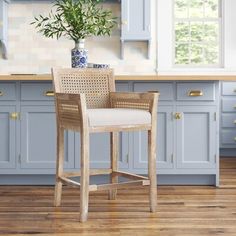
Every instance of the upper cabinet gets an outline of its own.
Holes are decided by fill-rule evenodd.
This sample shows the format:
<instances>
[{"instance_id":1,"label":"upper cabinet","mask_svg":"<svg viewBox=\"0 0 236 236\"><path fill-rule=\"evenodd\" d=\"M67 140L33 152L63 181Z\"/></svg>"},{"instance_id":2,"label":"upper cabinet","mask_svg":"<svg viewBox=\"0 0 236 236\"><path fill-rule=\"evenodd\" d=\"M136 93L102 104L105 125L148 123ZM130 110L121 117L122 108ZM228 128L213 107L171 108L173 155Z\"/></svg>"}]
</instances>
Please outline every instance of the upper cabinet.
<instances>
[{"instance_id":1,"label":"upper cabinet","mask_svg":"<svg viewBox=\"0 0 236 236\"><path fill-rule=\"evenodd\" d=\"M9 0L0 0L0 45L2 53L2 57L5 59L7 59L7 39L8 21L7 17L8 9L7 11Z\"/></svg>"},{"instance_id":2,"label":"upper cabinet","mask_svg":"<svg viewBox=\"0 0 236 236\"><path fill-rule=\"evenodd\" d=\"M148 45L148 59L150 54L151 28L151 0L122 0L121 3L121 25L122 23L121 30L121 57L123 60L124 56L124 45L125 41L146 41Z\"/></svg>"}]
</instances>

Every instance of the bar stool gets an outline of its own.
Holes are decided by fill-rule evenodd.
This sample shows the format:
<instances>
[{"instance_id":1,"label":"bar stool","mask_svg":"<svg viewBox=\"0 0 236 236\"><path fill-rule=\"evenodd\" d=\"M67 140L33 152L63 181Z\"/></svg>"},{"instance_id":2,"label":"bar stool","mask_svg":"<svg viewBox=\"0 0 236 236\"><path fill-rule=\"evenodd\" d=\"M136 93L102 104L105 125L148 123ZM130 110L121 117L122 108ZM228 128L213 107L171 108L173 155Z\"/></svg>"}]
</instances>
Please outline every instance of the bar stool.
<instances>
[{"instance_id":1,"label":"bar stool","mask_svg":"<svg viewBox=\"0 0 236 236\"><path fill-rule=\"evenodd\" d=\"M56 176L54 205L59 207L61 203L62 185L65 184L76 186L80 189L80 221L83 222L87 220L88 212L89 192L100 190L109 190L109 199L116 199L117 189L126 188L137 186L149 185L150 191L149 195L150 207L150 212L155 212L157 201L156 164L156 137L157 115L157 106L159 93L155 92L140 93L126 92L115 92L115 83L112 69L72 69L54 68L52 70L55 93L55 97L57 124L57 153ZM148 177L124 172L118 170L118 133L122 131L137 131L143 130L148 132ZM110 169L89 169L89 134L96 132L110 132L111 156L111 164ZM81 165L80 172L73 172L68 173L63 171L64 154L64 130L70 130L80 132L81 138ZM109 174L111 179L111 183L99 185L89 185L89 177L92 175L99 175L101 174ZM133 181L118 183L118 176L129 178ZM80 183L71 178L76 176L80 176Z\"/></svg>"}]
</instances>

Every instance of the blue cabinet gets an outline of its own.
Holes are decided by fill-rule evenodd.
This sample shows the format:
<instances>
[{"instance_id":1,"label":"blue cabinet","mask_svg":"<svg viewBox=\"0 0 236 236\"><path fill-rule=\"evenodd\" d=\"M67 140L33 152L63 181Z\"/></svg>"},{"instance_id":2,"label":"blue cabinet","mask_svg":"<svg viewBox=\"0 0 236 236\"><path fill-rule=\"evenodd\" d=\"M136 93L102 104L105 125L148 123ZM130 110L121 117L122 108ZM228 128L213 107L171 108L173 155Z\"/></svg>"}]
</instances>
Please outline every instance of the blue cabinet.
<instances>
[{"instance_id":1,"label":"blue cabinet","mask_svg":"<svg viewBox=\"0 0 236 236\"><path fill-rule=\"evenodd\" d=\"M158 105L157 144L157 169L160 179L167 178L171 184L179 177L179 183L189 183L218 184L219 169L218 148L219 123L218 118L218 82L183 82L163 81L137 82L132 81L128 82L118 82L116 86L117 91L128 91L143 92L157 89L160 93L160 100ZM10 175L20 175L24 174L39 175L39 178L45 178L40 175L50 175L55 174L56 146L56 122L54 100L52 96L47 96L52 88L51 82L0 82L0 173ZM121 132L119 139L119 168L142 174L147 174L147 132ZM106 133L90 134L90 168L110 168L110 135ZM70 171L80 169L80 138L79 133L70 132L65 132L65 168ZM234 114L229 105L223 107L225 117L221 124L230 128L223 131L228 132L222 142L233 144L234 130L233 126ZM203 91L202 95L191 96L189 91ZM16 120L13 116L15 112L19 115ZM22 180L21 184L26 183Z\"/></svg>"},{"instance_id":2,"label":"blue cabinet","mask_svg":"<svg viewBox=\"0 0 236 236\"><path fill-rule=\"evenodd\" d=\"M122 17L122 30L121 39L124 40L150 40L151 36L150 35L150 22L150 0L122 0L121 5L122 13L121 11Z\"/></svg>"},{"instance_id":3,"label":"blue cabinet","mask_svg":"<svg viewBox=\"0 0 236 236\"><path fill-rule=\"evenodd\" d=\"M218 139L219 126L218 117L218 104L217 93L219 95L218 82L166 82L135 82L133 88L135 92L143 92L151 90L156 90L160 92L160 97L158 106L157 125L157 174L165 176L173 181L183 175L184 181L190 178L193 183L195 178L205 175L206 179L209 177L206 181L218 185L219 148ZM147 173L147 136L146 132L135 132L133 138L133 171L140 173Z\"/></svg>"},{"instance_id":4,"label":"blue cabinet","mask_svg":"<svg viewBox=\"0 0 236 236\"><path fill-rule=\"evenodd\" d=\"M16 164L17 155L16 146L16 119L11 117L16 111L16 106L14 105L10 105L4 104L6 105L0 105L0 168L6 169L7 168L15 168Z\"/></svg>"},{"instance_id":5,"label":"blue cabinet","mask_svg":"<svg viewBox=\"0 0 236 236\"><path fill-rule=\"evenodd\" d=\"M236 82L232 81L234 82L222 82L221 85L221 120L220 141L220 147L224 149L226 150L222 153L222 155L234 155L235 157L235 152L236 144Z\"/></svg>"},{"instance_id":6,"label":"blue cabinet","mask_svg":"<svg viewBox=\"0 0 236 236\"><path fill-rule=\"evenodd\" d=\"M121 25L122 23L121 32L121 57L123 60L124 54L124 42L127 41L146 41L148 45L148 59L149 57L150 52L151 30L151 4L150 0L121 0Z\"/></svg>"},{"instance_id":7,"label":"blue cabinet","mask_svg":"<svg viewBox=\"0 0 236 236\"><path fill-rule=\"evenodd\" d=\"M176 109L180 115L176 120L177 133L176 140L177 168L195 168L193 169L202 168L216 168L217 155L218 151L216 151L217 144L216 135L217 130L216 113L216 106L186 106L177 106Z\"/></svg>"},{"instance_id":8,"label":"blue cabinet","mask_svg":"<svg viewBox=\"0 0 236 236\"><path fill-rule=\"evenodd\" d=\"M20 167L28 169L55 169L56 161L56 118L54 108L54 106L50 105L21 105L21 143L21 152ZM65 132L65 159L64 168L74 168L74 154L73 150L74 146L74 134L71 132Z\"/></svg>"}]
</instances>

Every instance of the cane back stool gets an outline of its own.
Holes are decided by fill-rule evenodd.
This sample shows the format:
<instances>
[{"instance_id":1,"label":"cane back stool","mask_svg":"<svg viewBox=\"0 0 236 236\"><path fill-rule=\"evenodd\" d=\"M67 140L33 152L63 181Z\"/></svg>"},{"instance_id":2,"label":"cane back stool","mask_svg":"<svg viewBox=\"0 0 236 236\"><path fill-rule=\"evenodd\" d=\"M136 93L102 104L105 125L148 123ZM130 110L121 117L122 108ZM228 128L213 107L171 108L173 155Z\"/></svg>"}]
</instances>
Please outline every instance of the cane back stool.
<instances>
[{"instance_id":1,"label":"cane back stool","mask_svg":"<svg viewBox=\"0 0 236 236\"><path fill-rule=\"evenodd\" d=\"M115 83L112 69L72 69L54 68L52 71L54 84L57 124L57 156L56 177L54 206L60 206L61 202L62 184L70 184L79 187L80 191L80 221L83 222L87 220L89 195L89 191L105 190L109 190L109 199L116 199L117 189L124 188L128 188L132 186L137 186L150 185L149 202L150 200L150 211L155 213L157 201L156 170L156 137L157 115L158 92L137 93L129 92L115 92ZM136 131L143 130L148 132L148 177L142 176L120 171L118 169L118 134L122 131ZM89 169L89 134L95 132L110 132L111 156L111 162L110 169ZM81 163L80 172L75 172L69 173L63 171L64 151L64 130L71 130L80 132L81 138ZM101 174L110 174L111 183L100 185L89 185L89 177L92 175L99 175ZM133 181L119 183L118 178L120 175ZM76 176L80 176L80 184L71 178Z\"/></svg>"}]
</instances>

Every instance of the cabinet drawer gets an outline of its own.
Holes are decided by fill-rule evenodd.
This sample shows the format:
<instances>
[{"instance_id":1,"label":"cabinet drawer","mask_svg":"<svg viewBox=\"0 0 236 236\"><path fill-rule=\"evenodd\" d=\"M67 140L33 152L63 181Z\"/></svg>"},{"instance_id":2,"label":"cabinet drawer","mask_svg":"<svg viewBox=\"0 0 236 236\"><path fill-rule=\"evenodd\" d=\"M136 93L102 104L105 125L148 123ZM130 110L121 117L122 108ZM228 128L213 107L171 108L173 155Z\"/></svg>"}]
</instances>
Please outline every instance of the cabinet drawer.
<instances>
[{"instance_id":1,"label":"cabinet drawer","mask_svg":"<svg viewBox=\"0 0 236 236\"><path fill-rule=\"evenodd\" d=\"M225 112L236 112L236 99L232 99L228 100L224 99L222 101L222 111Z\"/></svg>"},{"instance_id":2,"label":"cabinet drawer","mask_svg":"<svg viewBox=\"0 0 236 236\"><path fill-rule=\"evenodd\" d=\"M14 83L0 83L0 101L11 101L16 100L16 84Z\"/></svg>"},{"instance_id":3,"label":"cabinet drawer","mask_svg":"<svg viewBox=\"0 0 236 236\"><path fill-rule=\"evenodd\" d=\"M156 82L158 83L134 83L134 91L137 92L157 91L159 91L160 95L159 100L164 101L172 101L174 98L174 94L173 83L160 83Z\"/></svg>"},{"instance_id":4,"label":"cabinet drawer","mask_svg":"<svg viewBox=\"0 0 236 236\"><path fill-rule=\"evenodd\" d=\"M222 127L229 128L233 128L235 127L236 129L236 114L232 114L228 113L230 114L225 113L227 114L222 114Z\"/></svg>"},{"instance_id":5,"label":"cabinet drawer","mask_svg":"<svg viewBox=\"0 0 236 236\"><path fill-rule=\"evenodd\" d=\"M232 95L230 96L235 95L236 97L236 82L222 82L222 95Z\"/></svg>"},{"instance_id":6,"label":"cabinet drawer","mask_svg":"<svg viewBox=\"0 0 236 236\"><path fill-rule=\"evenodd\" d=\"M221 143L224 145L236 145L236 129L235 131L233 130L222 130L221 135Z\"/></svg>"},{"instance_id":7,"label":"cabinet drawer","mask_svg":"<svg viewBox=\"0 0 236 236\"><path fill-rule=\"evenodd\" d=\"M184 100L193 101L214 101L215 99L215 84L213 83L204 83L201 82L197 83L177 83L177 100L180 101L186 101Z\"/></svg>"},{"instance_id":8,"label":"cabinet drawer","mask_svg":"<svg viewBox=\"0 0 236 236\"><path fill-rule=\"evenodd\" d=\"M116 91L119 92L124 92L122 91L126 92L129 92L129 84L127 83L116 83L115 88L116 86Z\"/></svg>"},{"instance_id":9,"label":"cabinet drawer","mask_svg":"<svg viewBox=\"0 0 236 236\"><path fill-rule=\"evenodd\" d=\"M34 101L41 100L54 100L54 96L52 96L52 92L53 88L52 83L22 83L21 86L21 100L36 100Z\"/></svg>"}]
</instances>

